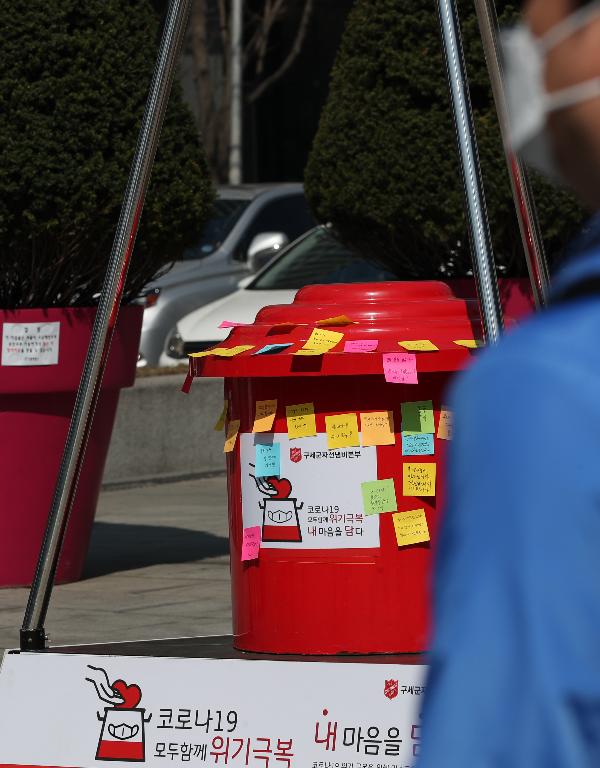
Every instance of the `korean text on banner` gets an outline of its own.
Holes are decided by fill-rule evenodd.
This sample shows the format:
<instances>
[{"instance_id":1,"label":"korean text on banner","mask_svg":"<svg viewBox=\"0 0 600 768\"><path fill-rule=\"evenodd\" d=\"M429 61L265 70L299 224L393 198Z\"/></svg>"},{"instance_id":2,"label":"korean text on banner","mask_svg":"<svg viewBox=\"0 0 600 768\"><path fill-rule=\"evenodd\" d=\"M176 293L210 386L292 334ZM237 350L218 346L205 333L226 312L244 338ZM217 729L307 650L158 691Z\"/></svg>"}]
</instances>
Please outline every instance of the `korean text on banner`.
<instances>
[{"instance_id":1,"label":"korean text on banner","mask_svg":"<svg viewBox=\"0 0 600 768\"><path fill-rule=\"evenodd\" d=\"M240 463L242 483L242 507L243 527L259 525L268 527L267 535L263 535L261 549L272 548L292 550L335 549L362 549L379 547L379 519L376 514L368 515L364 513L361 483L377 477L377 449L373 447L358 447L330 450L327 446L327 435L323 433L297 441L289 439L285 433L255 435L245 432L240 435ZM280 446L280 477L256 478L254 468L256 461L256 445L258 441ZM297 527L297 535L285 537L273 536L274 526L279 525Z\"/></svg>"}]
</instances>

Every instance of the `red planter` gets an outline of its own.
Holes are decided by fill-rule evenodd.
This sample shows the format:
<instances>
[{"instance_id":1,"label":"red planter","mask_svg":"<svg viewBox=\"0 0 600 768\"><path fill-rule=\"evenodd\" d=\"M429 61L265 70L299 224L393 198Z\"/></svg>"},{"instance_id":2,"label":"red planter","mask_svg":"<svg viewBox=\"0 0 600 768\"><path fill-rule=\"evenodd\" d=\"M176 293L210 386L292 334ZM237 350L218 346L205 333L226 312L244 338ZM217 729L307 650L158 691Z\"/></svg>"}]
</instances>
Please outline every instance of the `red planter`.
<instances>
[{"instance_id":1,"label":"red planter","mask_svg":"<svg viewBox=\"0 0 600 768\"><path fill-rule=\"evenodd\" d=\"M0 461L2 481L0 488L0 587L31 584L46 523L95 315L95 308L0 310L0 338L3 323L60 322L59 361L57 365L24 367L0 366ZM121 308L75 499L57 572L57 583L80 579L87 550L120 390L134 383L143 307L128 306Z\"/></svg>"}]
</instances>

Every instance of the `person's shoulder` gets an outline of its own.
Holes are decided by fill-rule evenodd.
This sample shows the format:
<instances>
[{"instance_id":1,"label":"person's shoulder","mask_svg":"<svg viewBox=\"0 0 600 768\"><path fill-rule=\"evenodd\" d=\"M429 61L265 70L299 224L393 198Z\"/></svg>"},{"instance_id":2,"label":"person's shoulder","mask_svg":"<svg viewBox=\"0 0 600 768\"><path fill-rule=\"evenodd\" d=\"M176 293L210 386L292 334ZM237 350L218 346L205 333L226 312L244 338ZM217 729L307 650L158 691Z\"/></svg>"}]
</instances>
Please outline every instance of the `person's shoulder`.
<instances>
[{"instance_id":1,"label":"person's shoulder","mask_svg":"<svg viewBox=\"0 0 600 768\"><path fill-rule=\"evenodd\" d=\"M600 382L600 297L576 301L553 307L536 314L518 326L508 329L502 339L496 344L476 353L476 359L458 379L453 391L453 399L486 400L504 401L508 398L518 401L540 395L540 387L546 399L554 389L579 388L593 384L597 386Z\"/></svg>"}]
</instances>

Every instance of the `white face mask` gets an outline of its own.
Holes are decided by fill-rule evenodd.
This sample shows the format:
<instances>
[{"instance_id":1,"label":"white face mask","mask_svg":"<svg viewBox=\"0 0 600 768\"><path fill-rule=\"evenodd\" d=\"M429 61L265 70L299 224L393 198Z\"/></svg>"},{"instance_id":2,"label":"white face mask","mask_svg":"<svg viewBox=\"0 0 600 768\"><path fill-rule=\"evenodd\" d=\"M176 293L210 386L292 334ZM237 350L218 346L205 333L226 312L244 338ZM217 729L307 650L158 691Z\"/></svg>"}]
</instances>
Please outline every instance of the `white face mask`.
<instances>
[{"instance_id":1,"label":"white face mask","mask_svg":"<svg viewBox=\"0 0 600 768\"><path fill-rule=\"evenodd\" d=\"M513 28L500 31L500 40L504 69L504 80L508 110L510 142L513 150L521 156L523 160L554 180L562 178L555 162L547 129L547 117L551 113L600 96L600 76L549 94L545 87L545 66L548 52L588 23L594 17L600 14L600 1L596 0L577 11L552 28L542 38L535 38L527 26L522 22Z\"/></svg>"}]
</instances>

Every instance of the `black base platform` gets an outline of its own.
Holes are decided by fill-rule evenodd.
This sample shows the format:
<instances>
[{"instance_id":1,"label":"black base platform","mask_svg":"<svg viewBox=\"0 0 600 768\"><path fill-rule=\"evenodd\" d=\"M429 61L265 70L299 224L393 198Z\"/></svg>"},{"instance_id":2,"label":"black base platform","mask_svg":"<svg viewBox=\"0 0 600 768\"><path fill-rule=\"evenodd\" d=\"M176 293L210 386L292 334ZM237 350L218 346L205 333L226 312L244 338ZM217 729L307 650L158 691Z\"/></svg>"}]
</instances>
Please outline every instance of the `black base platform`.
<instances>
[{"instance_id":1,"label":"black base platform","mask_svg":"<svg viewBox=\"0 0 600 768\"><path fill-rule=\"evenodd\" d=\"M332 656L285 655L250 653L236 650L233 646L233 637L227 635L160 639L141 641L128 641L112 643L51 647L42 653L81 654L103 656L123 656L220 659L295 661L322 663L326 662L382 664L421 665L427 663L425 654L391 654L357 655L347 654Z\"/></svg>"}]
</instances>

